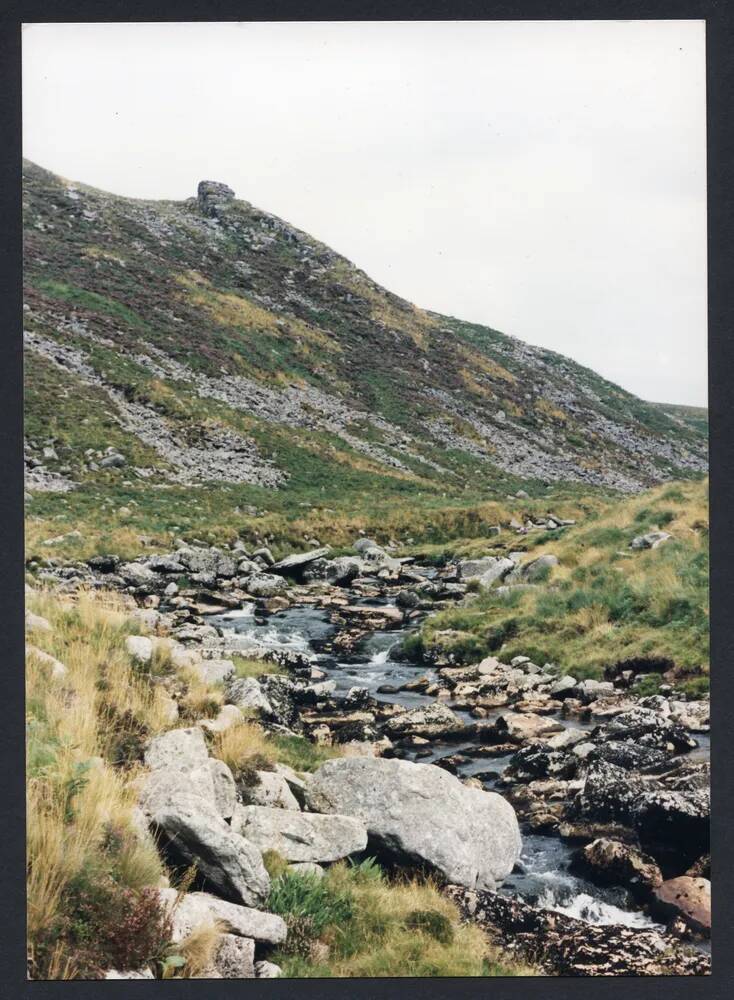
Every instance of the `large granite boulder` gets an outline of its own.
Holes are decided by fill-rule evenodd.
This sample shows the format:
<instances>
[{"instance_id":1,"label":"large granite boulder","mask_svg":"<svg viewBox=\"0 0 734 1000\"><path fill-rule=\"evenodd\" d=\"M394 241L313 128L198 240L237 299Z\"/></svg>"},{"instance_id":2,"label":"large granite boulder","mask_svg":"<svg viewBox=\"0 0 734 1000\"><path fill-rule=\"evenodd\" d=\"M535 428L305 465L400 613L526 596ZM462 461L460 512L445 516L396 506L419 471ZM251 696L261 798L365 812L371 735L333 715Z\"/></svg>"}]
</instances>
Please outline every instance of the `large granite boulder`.
<instances>
[{"instance_id":1,"label":"large granite boulder","mask_svg":"<svg viewBox=\"0 0 734 1000\"><path fill-rule=\"evenodd\" d=\"M369 839L368 849L389 860L425 867L436 872L448 881L469 887L492 888L510 873L520 854L521 840L515 810L501 795L466 786L442 768L394 759L353 757L330 760L317 770L306 787L305 796L309 809L323 813L334 813L359 819L366 826Z\"/></svg>"},{"instance_id":2,"label":"large granite boulder","mask_svg":"<svg viewBox=\"0 0 734 1000\"><path fill-rule=\"evenodd\" d=\"M171 799L157 804L151 818L151 826L164 856L173 867L184 868L195 865L197 870L197 883L228 901L249 906L256 906L267 898L271 882L264 867L260 850L232 830L214 806L199 796L180 793Z\"/></svg>"}]
</instances>

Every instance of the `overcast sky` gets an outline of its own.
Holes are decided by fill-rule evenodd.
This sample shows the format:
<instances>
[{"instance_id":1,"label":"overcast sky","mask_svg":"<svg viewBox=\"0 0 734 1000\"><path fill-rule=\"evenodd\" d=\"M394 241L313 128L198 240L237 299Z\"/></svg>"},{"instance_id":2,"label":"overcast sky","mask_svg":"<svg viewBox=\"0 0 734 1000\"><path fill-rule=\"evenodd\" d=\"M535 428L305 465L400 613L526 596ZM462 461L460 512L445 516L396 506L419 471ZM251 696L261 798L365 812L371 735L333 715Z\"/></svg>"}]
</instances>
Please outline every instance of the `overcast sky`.
<instances>
[{"instance_id":1,"label":"overcast sky","mask_svg":"<svg viewBox=\"0 0 734 1000\"><path fill-rule=\"evenodd\" d=\"M24 27L24 154L65 177L131 197L184 199L203 178L227 182L239 196L284 218L340 251L386 287L424 307L484 324L571 356L648 400L706 405L705 27L702 21L584 22L81 24Z\"/></svg>"}]
</instances>

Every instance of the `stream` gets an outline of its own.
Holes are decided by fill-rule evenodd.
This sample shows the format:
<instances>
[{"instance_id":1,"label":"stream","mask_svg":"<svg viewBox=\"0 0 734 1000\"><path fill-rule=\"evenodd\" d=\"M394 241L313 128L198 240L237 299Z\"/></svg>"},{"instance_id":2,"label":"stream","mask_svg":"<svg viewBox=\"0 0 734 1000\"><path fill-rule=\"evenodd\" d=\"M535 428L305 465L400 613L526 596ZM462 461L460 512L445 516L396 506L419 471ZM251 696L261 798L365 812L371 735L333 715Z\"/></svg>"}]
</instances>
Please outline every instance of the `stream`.
<instances>
[{"instance_id":1,"label":"stream","mask_svg":"<svg viewBox=\"0 0 734 1000\"><path fill-rule=\"evenodd\" d=\"M323 652L323 645L336 634L337 628L330 622L328 612L311 606L295 606L264 618L257 617L251 605L235 611L210 617L210 621L243 646L256 645L272 649L286 648L316 655L318 665L336 685L337 692L346 693L352 686L366 687L375 699L411 708L434 701L434 697L415 692L382 693L377 690L384 685L399 686L420 676L435 677L435 672L423 665L392 659L390 654L416 626L416 622L388 631L370 633L353 654L340 659ZM632 927L663 929L643 912L625 889L620 887L600 887L570 872L569 863L574 849L557 836L543 836L523 830L523 847L520 861L499 891L507 895L518 896L530 903L596 924L622 924ZM470 759L457 767L459 777L478 776L486 790L495 790L498 778L512 755L491 757L473 756L474 742L454 742L449 743L433 742L429 752L412 754L410 758L426 764L445 755L458 753ZM696 754L707 754L709 739L699 736L700 747ZM448 701L463 721L474 721L468 712L458 710ZM395 604L390 599L375 599L369 603L382 606ZM570 723L554 715L562 725L585 726L575 719ZM497 709L498 716L507 709ZM368 603L354 596L362 604Z\"/></svg>"}]
</instances>

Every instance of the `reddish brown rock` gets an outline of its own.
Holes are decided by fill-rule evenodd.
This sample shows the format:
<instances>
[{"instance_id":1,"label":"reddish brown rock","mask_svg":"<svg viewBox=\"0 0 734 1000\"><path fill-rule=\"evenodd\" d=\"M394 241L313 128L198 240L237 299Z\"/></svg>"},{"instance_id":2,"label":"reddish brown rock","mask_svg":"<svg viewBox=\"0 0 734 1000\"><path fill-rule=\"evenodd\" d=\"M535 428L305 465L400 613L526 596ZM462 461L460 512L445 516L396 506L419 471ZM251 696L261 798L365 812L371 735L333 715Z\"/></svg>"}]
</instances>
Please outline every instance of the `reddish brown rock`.
<instances>
[{"instance_id":1,"label":"reddish brown rock","mask_svg":"<svg viewBox=\"0 0 734 1000\"><path fill-rule=\"evenodd\" d=\"M663 882L653 893L653 910L664 917L672 920L681 917L693 932L709 937L711 928L711 884L708 879L688 876L680 876Z\"/></svg>"}]
</instances>

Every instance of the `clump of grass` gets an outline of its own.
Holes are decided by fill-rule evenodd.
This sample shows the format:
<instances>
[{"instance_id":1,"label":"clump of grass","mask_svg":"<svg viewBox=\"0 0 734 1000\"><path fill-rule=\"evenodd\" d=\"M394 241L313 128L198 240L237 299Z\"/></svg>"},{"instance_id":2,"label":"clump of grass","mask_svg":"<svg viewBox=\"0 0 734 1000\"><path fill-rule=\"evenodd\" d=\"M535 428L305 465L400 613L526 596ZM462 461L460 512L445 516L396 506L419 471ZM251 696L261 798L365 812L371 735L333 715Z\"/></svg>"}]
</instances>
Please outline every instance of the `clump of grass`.
<instances>
[{"instance_id":1,"label":"clump of grass","mask_svg":"<svg viewBox=\"0 0 734 1000\"><path fill-rule=\"evenodd\" d=\"M257 771L272 769L276 760L276 754L270 740L261 727L253 722L247 720L242 723L215 735L211 745L211 753L228 765L238 783L250 786L257 783Z\"/></svg>"},{"instance_id":2,"label":"clump of grass","mask_svg":"<svg viewBox=\"0 0 734 1000\"><path fill-rule=\"evenodd\" d=\"M295 770L309 772L315 770L328 760L340 755L339 747L323 746L313 743L302 737L273 734L270 741L276 761L289 766Z\"/></svg>"},{"instance_id":3,"label":"clump of grass","mask_svg":"<svg viewBox=\"0 0 734 1000\"><path fill-rule=\"evenodd\" d=\"M185 692L178 702L179 712L179 718L184 722L194 722L204 718L214 718L218 713L224 704L224 695L221 689L207 684L191 671L182 671L182 678L186 687Z\"/></svg>"},{"instance_id":4,"label":"clump of grass","mask_svg":"<svg viewBox=\"0 0 734 1000\"><path fill-rule=\"evenodd\" d=\"M277 664L268 661L255 659L249 659L236 655L231 658L235 668L235 675L239 678L257 678L261 676L279 673L281 669Z\"/></svg>"}]
</instances>

